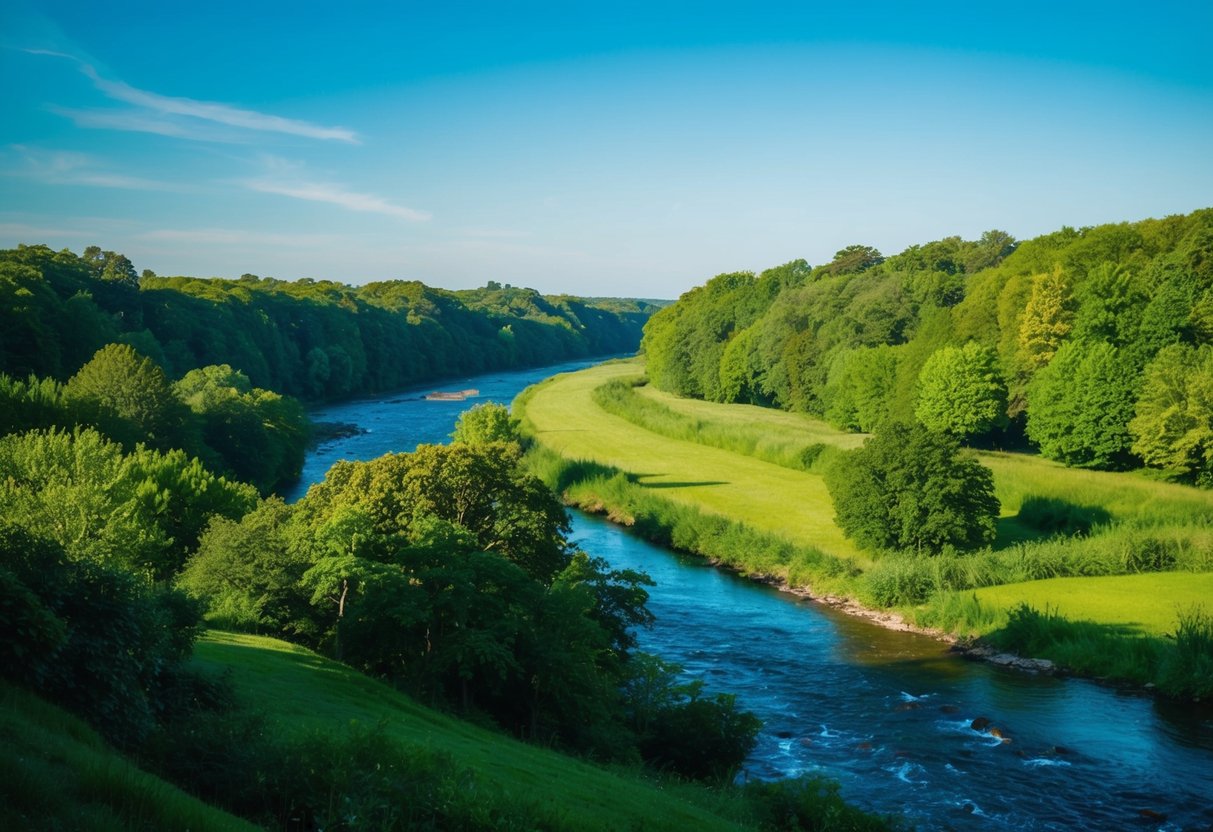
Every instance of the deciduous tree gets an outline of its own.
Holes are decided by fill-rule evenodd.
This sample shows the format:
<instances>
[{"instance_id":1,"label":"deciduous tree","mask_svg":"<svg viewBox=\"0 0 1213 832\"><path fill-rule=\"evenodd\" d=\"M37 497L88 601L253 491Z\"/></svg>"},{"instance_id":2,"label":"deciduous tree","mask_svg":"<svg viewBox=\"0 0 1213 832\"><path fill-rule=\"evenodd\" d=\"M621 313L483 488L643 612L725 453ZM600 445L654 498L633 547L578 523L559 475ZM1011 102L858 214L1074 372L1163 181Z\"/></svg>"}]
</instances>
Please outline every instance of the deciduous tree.
<instances>
[{"instance_id":1,"label":"deciduous tree","mask_svg":"<svg viewBox=\"0 0 1213 832\"><path fill-rule=\"evenodd\" d=\"M973 457L961 451L955 439L920 426L892 422L861 447L845 454L825 473L839 528L863 547L873 549L908 549L935 554L947 547L975 548L992 542L1000 506L994 492L992 472Z\"/></svg>"}]
</instances>

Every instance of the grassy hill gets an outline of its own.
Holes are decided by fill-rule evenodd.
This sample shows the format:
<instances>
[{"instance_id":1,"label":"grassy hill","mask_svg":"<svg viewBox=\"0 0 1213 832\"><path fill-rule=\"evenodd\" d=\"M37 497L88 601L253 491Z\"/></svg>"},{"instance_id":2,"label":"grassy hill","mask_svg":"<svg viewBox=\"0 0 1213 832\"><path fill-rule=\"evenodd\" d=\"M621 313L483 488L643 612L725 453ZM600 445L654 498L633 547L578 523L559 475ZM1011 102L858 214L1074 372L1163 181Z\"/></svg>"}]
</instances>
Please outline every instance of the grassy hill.
<instances>
[{"instance_id":1,"label":"grassy hill","mask_svg":"<svg viewBox=\"0 0 1213 832\"><path fill-rule=\"evenodd\" d=\"M273 725L288 733L341 732L353 722L378 728L391 740L407 748L447 755L464 774L463 787L480 806L496 813L510 829L523 817L531 828L583 830L660 829L732 830L746 828L744 824L721 816L715 809L742 811L741 806L704 788L647 782L632 774L616 774L426 708L388 686L296 646L270 638L211 631L196 647L196 662L217 672L229 671L240 695L265 709Z\"/></svg>"},{"instance_id":2,"label":"grassy hill","mask_svg":"<svg viewBox=\"0 0 1213 832\"><path fill-rule=\"evenodd\" d=\"M714 534L674 530L661 541L709 555L744 572L774 577L821 592L847 593L875 606L894 606L921 623L978 635L996 634L1007 625L1010 612L1023 604L1111 628L1114 635L1159 637L1176 632L1180 612L1213 596L1213 493L1137 475L1074 469L1028 454L981 452L978 459L992 470L1001 510L995 546L987 552L949 557L872 556L858 550L834 523L832 504L819 470L832 456L863 441L863 436L841 432L804 415L749 406L684 399L643 386L630 393L631 399L604 401L602 390L642 379L643 364L618 361L552 379L520 395L515 408L543 454L558 456L564 463L548 462L547 480L557 482L571 502L651 527L684 525L722 528Z\"/></svg>"},{"instance_id":3,"label":"grassy hill","mask_svg":"<svg viewBox=\"0 0 1213 832\"><path fill-rule=\"evenodd\" d=\"M6 683L0 683L0 814L0 829L48 832L83 830L191 830L195 832L253 832L257 827L206 804L139 768L107 746L93 730L70 714Z\"/></svg>"}]
</instances>

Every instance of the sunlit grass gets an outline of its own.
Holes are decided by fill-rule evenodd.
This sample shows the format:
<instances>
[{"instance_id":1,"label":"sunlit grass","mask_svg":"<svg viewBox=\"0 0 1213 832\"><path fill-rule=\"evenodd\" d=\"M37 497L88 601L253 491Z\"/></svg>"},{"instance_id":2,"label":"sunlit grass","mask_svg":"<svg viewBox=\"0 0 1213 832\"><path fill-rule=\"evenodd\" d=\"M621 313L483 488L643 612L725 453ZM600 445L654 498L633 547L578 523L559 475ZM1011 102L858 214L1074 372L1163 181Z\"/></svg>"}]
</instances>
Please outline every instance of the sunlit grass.
<instances>
[{"instance_id":1,"label":"sunlit grass","mask_svg":"<svg viewBox=\"0 0 1213 832\"><path fill-rule=\"evenodd\" d=\"M986 587L974 591L981 604L1005 612L1023 602L1037 609L1053 609L1069 620L1085 620L1120 626L1130 632L1160 636L1175 632L1179 610L1202 603L1213 604L1213 573L1161 572L1139 574L1082 578L1070 577Z\"/></svg>"},{"instance_id":2,"label":"sunlit grass","mask_svg":"<svg viewBox=\"0 0 1213 832\"><path fill-rule=\"evenodd\" d=\"M1213 493L1150 479L1141 474L1074 470L1033 455L980 451L978 458L993 471L1002 514L993 551L962 556L943 563L874 562L844 538L833 522L833 507L820 476L812 470L796 470L800 451L815 445L843 449L855 447L865 439L801 415L745 405L727 405L684 399L642 386L630 394L643 401L605 411L595 402L594 389L613 381L634 382L642 377L643 365L635 362L601 366L551 380L519 397L526 424L541 446L567 459L587 460L618 470L656 496L840 558L872 574L842 584L872 602L908 607L927 603L924 617L967 632L991 631L1020 602L1059 610L1062 615L1158 636L1174 630L1177 605L1213 597ZM770 566L739 553L722 559L741 570L769 575ZM966 611L946 597L957 589L976 590L980 609ZM811 570L783 570L789 580L821 581ZM606 479L598 478L582 488L607 492ZM890 583L903 571L905 584Z\"/></svg>"},{"instance_id":3,"label":"sunlit grass","mask_svg":"<svg viewBox=\"0 0 1213 832\"><path fill-rule=\"evenodd\" d=\"M646 385L636 389L637 394L685 416L743 430L760 430L766 442L800 446L815 444L826 444L846 450L861 446L868 435L840 431L827 423L803 414L744 404L726 405L679 397Z\"/></svg>"},{"instance_id":4,"label":"sunlit grass","mask_svg":"<svg viewBox=\"0 0 1213 832\"><path fill-rule=\"evenodd\" d=\"M593 400L593 389L611 379L636 377L639 367L623 363L603 365L552 379L528 399L524 412L529 427L542 445L567 458L587 460L623 471L635 477L638 483L672 501L696 507L705 512L734 519L762 532L781 536L798 545L815 547L835 556L867 560L833 523L833 507L821 476L795 470L717 448L657 435L617 416L604 412Z\"/></svg>"}]
</instances>

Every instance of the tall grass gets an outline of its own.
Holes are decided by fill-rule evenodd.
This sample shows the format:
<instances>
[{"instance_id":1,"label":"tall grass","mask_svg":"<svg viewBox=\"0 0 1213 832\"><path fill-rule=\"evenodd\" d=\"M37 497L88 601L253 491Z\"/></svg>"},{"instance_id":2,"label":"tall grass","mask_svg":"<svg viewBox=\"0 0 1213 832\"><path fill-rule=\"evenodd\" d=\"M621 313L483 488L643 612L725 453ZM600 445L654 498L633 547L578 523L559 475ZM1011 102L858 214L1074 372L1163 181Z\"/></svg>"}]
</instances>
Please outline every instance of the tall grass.
<instances>
[{"instance_id":1,"label":"tall grass","mask_svg":"<svg viewBox=\"0 0 1213 832\"><path fill-rule=\"evenodd\" d=\"M643 376L632 379L615 379L596 388L593 393L593 401L606 412L620 417L650 432L673 439L692 442L736 453L794 470L805 471L820 471L840 450L827 444L779 434L762 425L726 424L679 413L656 401L637 395L635 388L644 382Z\"/></svg>"},{"instance_id":2,"label":"tall grass","mask_svg":"<svg viewBox=\"0 0 1213 832\"><path fill-rule=\"evenodd\" d=\"M669 500L638 484L635 478L617 470L595 463L566 459L541 445L529 449L527 458L529 469L570 503L590 512L604 514L651 542L676 550L706 556L719 564L755 578L780 580L794 586L814 585L818 589L839 587L860 573L852 561L827 554L813 547L798 546L778 536L757 531L730 519L704 512L693 506Z\"/></svg>"},{"instance_id":3,"label":"tall grass","mask_svg":"<svg viewBox=\"0 0 1213 832\"><path fill-rule=\"evenodd\" d=\"M1173 695L1203 699L1213 696L1213 616L1201 606L1192 606L1179 611L1176 631L1173 636L1173 647L1162 660L1158 675L1160 687Z\"/></svg>"}]
</instances>

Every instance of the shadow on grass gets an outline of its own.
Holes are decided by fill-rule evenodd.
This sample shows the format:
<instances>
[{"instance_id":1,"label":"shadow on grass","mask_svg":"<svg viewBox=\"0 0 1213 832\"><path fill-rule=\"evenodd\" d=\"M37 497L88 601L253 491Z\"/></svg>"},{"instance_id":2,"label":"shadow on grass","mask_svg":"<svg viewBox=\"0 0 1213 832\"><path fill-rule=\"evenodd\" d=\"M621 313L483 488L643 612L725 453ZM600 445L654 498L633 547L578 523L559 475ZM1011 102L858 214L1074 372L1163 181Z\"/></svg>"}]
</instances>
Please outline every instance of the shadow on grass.
<instances>
[{"instance_id":1,"label":"shadow on grass","mask_svg":"<svg viewBox=\"0 0 1213 832\"><path fill-rule=\"evenodd\" d=\"M706 486L725 485L730 483L724 481L684 481L680 482L666 482L652 483L638 482L639 486L649 489L668 489L701 486Z\"/></svg>"},{"instance_id":2,"label":"shadow on grass","mask_svg":"<svg viewBox=\"0 0 1213 832\"><path fill-rule=\"evenodd\" d=\"M1061 536L1086 535L1096 527L1110 523L1114 517L1101 506L1083 505L1058 498L1032 495L1023 499L1018 515L999 518L996 524L996 535L993 548L1000 549L1021 543Z\"/></svg>"},{"instance_id":3,"label":"shadow on grass","mask_svg":"<svg viewBox=\"0 0 1213 832\"><path fill-rule=\"evenodd\" d=\"M983 640L997 647L1026 656L1046 658L1080 674L1124 680L1136 684L1154 681L1158 676L1160 665L1170 647L1165 639L1145 634L1143 625L1132 623L1103 623L1066 619L1055 609L1038 610L1025 603L1011 611L1005 626L988 634Z\"/></svg>"}]
</instances>

